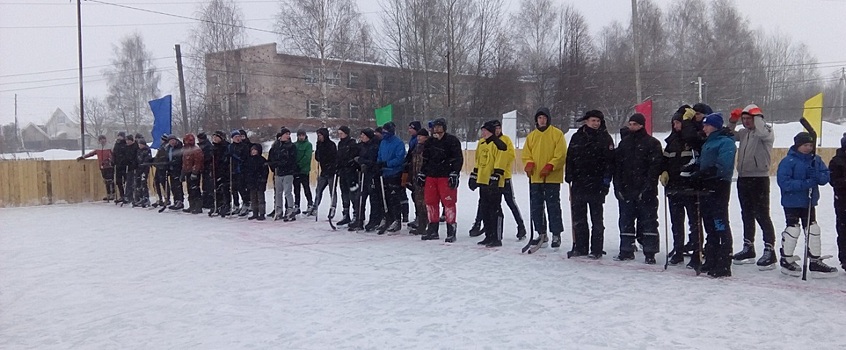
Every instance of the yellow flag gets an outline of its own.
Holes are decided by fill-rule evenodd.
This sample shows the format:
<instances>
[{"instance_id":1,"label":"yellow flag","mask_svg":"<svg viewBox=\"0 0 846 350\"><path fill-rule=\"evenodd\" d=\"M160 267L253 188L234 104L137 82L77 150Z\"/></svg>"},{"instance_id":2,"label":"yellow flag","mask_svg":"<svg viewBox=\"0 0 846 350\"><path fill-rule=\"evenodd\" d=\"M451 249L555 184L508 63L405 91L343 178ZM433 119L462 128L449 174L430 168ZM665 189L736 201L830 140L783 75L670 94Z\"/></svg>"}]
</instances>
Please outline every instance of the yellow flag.
<instances>
[{"instance_id":1,"label":"yellow flag","mask_svg":"<svg viewBox=\"0 0 846 350\"><path fill-rule=\"evenodd\" d=\"M804 109L803 116L810 124L814 128L819 140L822 134L822 119L823 97L823 93L820 93L805 101L804 105Z\"/></svg>"}]
</instances>

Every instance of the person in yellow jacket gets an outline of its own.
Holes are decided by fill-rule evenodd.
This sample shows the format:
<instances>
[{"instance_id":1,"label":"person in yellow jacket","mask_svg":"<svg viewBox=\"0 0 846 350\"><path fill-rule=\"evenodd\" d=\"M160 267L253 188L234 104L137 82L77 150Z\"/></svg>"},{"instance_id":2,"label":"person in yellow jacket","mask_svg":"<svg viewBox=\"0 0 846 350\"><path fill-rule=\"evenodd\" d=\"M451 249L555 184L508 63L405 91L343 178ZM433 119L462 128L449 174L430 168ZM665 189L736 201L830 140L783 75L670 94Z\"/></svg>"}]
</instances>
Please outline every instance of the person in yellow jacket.
<instances>
[{"instance_id":1,"label":"person in yellow jacket","mask_svg":"<svg viewBox=\"0 0 846 350\"><path fill-rule=\"evenodd\" d=\"M496 128L495 134L501 141L505 143L507 148L506 152L509 153L510 160L504 170L504 174L505 182L502 194L503 198L510 209L517 225L517 236L518 240L522 240L526 235L525 225L519 208L515 198L511 179L512 175L511 168L516 157L515 147L510 137L502 133L502 123L498 120L492 120ZM483 219L479 205L474 224L470 230L470 236L475 237L480 235L484 232L481 227L481 223ZM485 141L483 137L479 142Z\"/></svg>"},{"instance_id":2,"label":"person in yellow jacket","mask_svg":"<svg viewBox=\"0 0 846 350\"><path fill-rule=\"evenodd\" d=\"M502 225L503 217L501 205L502 194L505 183L505 170L514 158L514 154L507 152L507 145L495 134L496 128L495 121L487 121L481 128L482 138L478 142L476 154L476 165L468 183L471 190L480 189L480 211L484 220L485 234L485 239L477 244L489 247L502 247Z\"/></svg>"},{"instance_id":3,"label":"person in yellow jacket","mask_svg":"<svg viewBox=\"0 0 846 350\"><path fill-rule=\"evenodd\" d=\"M549 229L553 235L552 248L559 249L561 242L560 234L564 231L560 201L560 187L564 179L564 168L566 156L566 142L564 134L560 129L550 125L551 119L549 111L546 107L540 107L535 114L536 129L528 135L522 153L522 159L525 165L524 170L530 178L530 213L534 228L538 233L538 237L531 240L528 246L529 253L533 253L545 245L548 240L547 233L547 224L543 210L544 205L546 205L549 222Z\"/></svg>"}]
</instances>

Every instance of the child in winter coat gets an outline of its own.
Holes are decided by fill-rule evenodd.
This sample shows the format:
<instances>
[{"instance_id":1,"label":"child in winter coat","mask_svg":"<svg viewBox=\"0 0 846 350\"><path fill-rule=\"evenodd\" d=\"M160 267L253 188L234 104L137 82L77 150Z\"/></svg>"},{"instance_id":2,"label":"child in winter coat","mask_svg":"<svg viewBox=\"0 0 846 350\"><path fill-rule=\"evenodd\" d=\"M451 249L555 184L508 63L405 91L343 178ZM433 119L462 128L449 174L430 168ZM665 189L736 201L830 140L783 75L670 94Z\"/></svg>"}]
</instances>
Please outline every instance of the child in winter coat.
<instances>
[{"instance_id":1,"label":"child in winter coat","mask_svg":"<svg viewBox=\"0 0 846 350\"><path fill-rule=\"evenodd\" d=\"M837 149L836 153L829 163L830 175L830 183L834 190L834 207L836 218L836 224L838 251L838 257L842 268L846 269L846 134L845 132L841 140L841 148Z\"/></svg>"},{"instance_id":2,"label":"child in winter coat","mask_svg":"<svg viewBox=\"0 0 846 350\"><path fill-rule=\"evenodd\" d=\"M810 258L809 271L821 275L833 275L838 269L826 265L821 254L820 228L816 222L814 208L817 204L819 199L819 185L824 185L828 183L830 178L829 170L819 156L813 153L815 140L808 132L801 132L794 137L794 144L790 149L786 157L778 164L777 181L781 191L781 203L784 208L786 223L786 227L782 235L782 242L780 264L782 273L797 277L801 275L802 269L796 262L802 259L802 255L794 256L794 250L801 232L799 227L800 219L808 238L808 254Z\"/></svg>"},{"instance_id":3,"label":"child in winter coat","mask_svg":"<svg viewBox=\"0 0 846 350\"><path fill-rule=\"evenodd\" d=\"M265 201L265 192L267 185L267 179L269 171L266 159L262 155L262 145L257 143L251 146L250 152L250 156L245 160L243 169L244 173L245 186L249 192L252 215L247 219L251 220L255 219L260 221L265 220L265 212L266 208Z\"/></svg>"},{"instance_id":4,"label":"child in winter coat","mask_svg":"<svg viewBox=\"0 0 846 350\"><path fill-rule=\"evenodd\" d=\"M135 192L134 196L133 207L141 206L141 207L145 208L151 205L149 197L148 177L153 160L151 151L143 136L139 134L135 138L138 145L137 158L138 168L135 175Z\"/></svg>"}]
</instances>

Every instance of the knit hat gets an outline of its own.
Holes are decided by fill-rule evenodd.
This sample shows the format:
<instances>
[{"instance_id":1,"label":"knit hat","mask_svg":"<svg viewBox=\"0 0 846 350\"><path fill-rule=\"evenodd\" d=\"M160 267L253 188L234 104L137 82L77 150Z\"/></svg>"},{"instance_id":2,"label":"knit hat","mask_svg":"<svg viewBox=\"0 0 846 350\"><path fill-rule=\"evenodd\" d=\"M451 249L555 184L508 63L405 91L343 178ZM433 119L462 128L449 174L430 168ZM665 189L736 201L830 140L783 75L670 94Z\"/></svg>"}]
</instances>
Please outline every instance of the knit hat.
<instances>
[{"instance_id":1,"label":"knit hat","mask_svg":"<svg viewBox=\"0 0 846 350\"><path fill-rule=\"evenodd\" d=\"M794 136L794 146L798 147L799 146L809 143L813 144L814 140L810 133L806 132L801 132ZM841 142L842 144L842 139Z\"/></svg>"},{"instance_id":2,"label":"knit hat","mask_svg":"<svg viewBox=\"0 0 846 350\"><path fill-rule=\"evenodd\" d=\"M640 113L635 113L630 117L628 121L630 122L634 122L642 126L646 126L646 120L644 115Z\"/></svg>"},{"instance_id":3,"label":"knit hat","mask_svg":"<svg viewBox=\"0 0 846 350\"><path fill-rule=\"evenodd\" d=\"M284 127L281 127L280 130L279 134L283 134L282 135L286 134L290 134L291 132L288 128Z\"/></svg>"},{"instance_id":4,"label":"knit hat","mask_svg":"<svg viewBox=\"0 0 846 350\"><path fill-rule=\"evenodd\" d=\"M143 135L139 133L136 133L134 136L136 140L140 138L143 138Z\"/></svg>"},{"instance_id":5,"label":"knit hat","mask_svg":"<svg viewBox=\"0 0 846 350\"><path fill-rule=\"evenodd\" d=\"M248 137L247 132L243 129L239 129L238 131L240 135L242 135L244 137Z\"/></svg>"},{"instance_id":6,"label":"knit hat","mask_svg":"<svg viewBox=\"0 0 846 350\"><path fill-rule=\"evenodd\" d=\"M577 122L585 121L586 120L592 117L596 117L602 121L604 121L604 115L601 111L597 110L591 110L586 112L584 116L578 119Z\"/></svg>"},{"instance_id":7,"label":"knit hat","mask_svg":"<svg viewBox=\"0 0 846 350\"><path fill-rule=\"evenodd\" d=\"M763 116L762 110L756 105L754 104L749 104L751 105L747 105L742 111L742 114L748 114L754 116Z\"/></svg>"},{"instance_id":8,"label":"knit hat","mask_svg":"<svg viewBox=\"0 0 846 350\"><path fill-rule=\"evenodd\" d=\"M166 133L163 133L160 138L162 142L163 141L167 141L169 137L170 136Z\"/></svg>"},{"instance_id":9,"label":"knit hat","mask_svg":"<svg viewBox=\"0 0 846 350\"><path fill-rule=\"evenodd\" d=\"M396 130L396 126L395 123L391 122L388 122L383 125L383 131L388 134L394 135Z\"/></svg>"},{"instance_id":10,"label":"knit hat","mask_svg":"<svg viewBox=\"0 0 846 350\"><path fill-rule=\"evenodd\" d=\"M488 121L483 124L483 126L479 129L483 129L488 131L493 134L494 132L495 134L496 127L494 123L494 121Z\"/></svg>"},{"instance_id":11,"label":"knit hat","mask_svg":"<svg viewBox=\"0 0 846 350\"><path fill-rule=\"evenodd\" d=\"M259 143L255 143L251 145L250 149L253 150L253 149L258 150L259 154L263 153L262 152L262 145Z\"/></svg>"},{"instance_id":12,"label":"knit hat","mask_svg":"<svg viewBox=\"0 0 846 350\"><path fill-rule=\"evenodd\" d=\"M198 139L201 140L207 140L208 138L206 133L204 132L200 132L197 136Z\"/></svg>"},{"instance_id":13,"label":"knit hat","mask_svg":"<svg viewBox=\"0 0 846 350\"><path fill-rule=\"evenodd\" d=\"M127 133L120 131L122 132L118 132L117 137L118 138L125 138L126 134Z\"/></svg>"},{"instance_id":14,"label":"knit hat","mask_svg":"<svg viewBox=\"0 0 846 350\"><path fill-rule=\"evenodd\" d=\"M179 140L179 139L176 135L170 134L172 135L168 135L168 139L167 139L168 141L173 140Z\"/></svg>"},{"instance_id":15,"label":"knit hat","mask_svg":"<svg viewBox=\"0 0 846 350\"><path fill-rule=\"evenodd\" d=\"M444 130L446 133L447 127L447 123L445 119L443 118L436 118L438 119L433 120L431 124L430 128L433 128L435 126L441 126Z\"/></svg>"},{"instance_id":16,"label":"knit hat","mask_svg":"<svg viewBox=\"0 0 846 350\"><path fill-rule=\"evenodd\" d=\"M347 135L350 135L350 128L348 126L344 125L344 126L339 127L338 131L339 130L343 132Z\"/></svg>"},{"instance_id":17,"label":"knit hat","mask_svg":"<svg viewBox=\"0 0 846 350\"><path fill-rule=\"evenodd\" d=\"M214 136L217 136L223 140L227 139L226 138L225 134L222 130L218 130L213 133Z\"/></svg>"},{"instance_id":18,"label":"knit hat","mask_svg":"<svg viewBox=\"0 0 846 350\"><path fill-rule=\"evenodd\" d=\"M427 137L430 136L427 130L426 129L422 129L417 132L417 136L423 136ZM846 136L843 137L846 138Z\"/></svg>"},{"instance_id":19,"label":"knit hat","mask_svg":"<svg viewBox=\"0 0 846 350\"><path fill-rule=\"evenodd\" d=\"M378 127L374 129L374 133L376 133L380 134L380 135L384 133L384 131L382 127Z\"/></svg>"},{"instance_id":20,"label":"knit hat","mask_svg":"<svg viewBox=\"0 0 846 350\"><path fill-rule=\"evenodd\" d=\"M366 128L361 130L361 134L365 135L371 140L375 138L375 134L372 128Z\"/></svg>"},{"instance_id":21,"label":"knit hat","mask_svg":"<svg viewBox=\"0 0 846 350\"><path fill-rule=\"evenodd\" d=\"M411 121L408 126L415 130L415 131L419 131L422 129L422 125L420 121Z\"/></svg>"},{"instance_id":22,"label":"knit hat","mask_svg":"<svg viewBox=\"0 0 846 350\"><path fill-rule=\"evenodd\" d=\"M230 134L230 138L231 137L239 136L240 134L241 133L237 130L232 130Z\"/></svg>"},{"instance_id":23,"label":"knit hat","mask_svg":"<svg viewBox=\"0 0 846 350\"><path fill-rule=\"evenodd\" d=\"M711 113L706 116L703 120L703 125L710 125L716 129L722 129L723 127L723 118L721 113Z\"/></svg>"},{"instance_id":24,"label":"knit hat","mask_svg":"<svg viewBox=\"0 0 846 350\"><path fill-rule=\"evenodd\" d=\"M297 136L302 135L306 135L306 133L304 129L298 129L296 133Z\"/></svg>"},{"instance_id":25,"label":"knit hat","mask_svg":"<svg viewBox=\"0 0 846 350\"><path fill-rule=\"evenodd\" d=\"M131 133L130 135L126 135L125 140L128 141L134 141L134 137Z\"/></svg>"},{"instance_id":26,"label":"knit hat","mask_svg":"<svg viewBox=\"0 0 846 350\"><path fill-rule=\"evenodd\" d=\"M697 103L691 108L696 112L701 113L707 116L708 115L713 114L713 109L712 111L711 107L706 104L702 103Z\"/></svg>"}]
</instances>

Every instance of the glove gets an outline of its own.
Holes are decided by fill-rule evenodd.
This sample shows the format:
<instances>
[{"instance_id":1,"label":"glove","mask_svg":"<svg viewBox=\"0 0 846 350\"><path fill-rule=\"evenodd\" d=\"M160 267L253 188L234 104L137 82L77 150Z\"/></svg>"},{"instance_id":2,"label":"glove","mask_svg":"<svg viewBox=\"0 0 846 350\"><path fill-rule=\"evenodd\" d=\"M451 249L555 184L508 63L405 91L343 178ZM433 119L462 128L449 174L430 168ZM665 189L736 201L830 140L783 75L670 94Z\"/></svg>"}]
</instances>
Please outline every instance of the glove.
<instances>
[{"instance_id":1,"label":"glove","mask_svg":"<svg viewBox=\"0 0 846 350\"><path fill-rule=\"evenodd\" d=\"M495 169L493 173L490 175L489 180L489 186L499 187L499 182L502 177L504 173L504 171L500 169ZM545 176L542 171L542 176Z\"/></svg>"},{"instance_id":2,"label":"glove","mask_svg":"<svg viewBox=\"0 0 846 350\"><path fill-rule=\"evenodd\" d=\"M684 113L683 116L683 120L688 120L693 119L696 113L692 108L686 108Z\"/></svg>"},{"instance_id":3,"label":"glove","mask_svg":"<svg viewBox=\"0 0 846 350\"><path fill-rule=\"evenodd\" d=\"M527 162L524 169L528 176L532 176L535 166L534 162Z\"/></svg>"},{"instance_id":4,"label":"glove","mask_svg":"<svg viewBox=\"0 0 846 350\"><path fill-rule=\"evenodd\" d=\"M733 110L732 109L729 120L732 123L737 123L737 121L741 118L742 110L743 109L737 108Z\"/></svg>"},{"instance_id":5,"label":"glove","mask_svg":"<svg viewBox=\"0 0 846 350\"><path fill-rule=\"evenodd\" d=\"M192 181L196 181L199 177L197 174L193 174L193 172L190 176L190 180Z\"/></svg>"},{"instance_id":6,"label":"glove","mask_svg":"<svg viewBox=\"0 0 846 350\"><path fill-rule=\"evenodd\" d=\"M420 187L425 187L426 175L422 173L418 173L416 176L416 182L419 188Z\"/></svg>"},{"instance_id":7,"label":"glove","mask_svg":"<svg viewBox=\"0 0 846 350\"><path fill-rule=\"evenodd\" d=\"M546 177L553 171L553 165L549 164L546 164L540 173L540 176L545 178Z\"/></svg>"},{"instance_id":8,"label":"glove","mask_svg":"<svg viewBox=\"0 0 846 350\"><path fill-rule=\"evenodd\" d=\"M79 161L83 160L85 158L81 156L79 157L77 157L76 160Z\"/></svg>"},{"instance_id":9,"label":"glove","mask_svg":"<svg viewBox=\"0 0 846 350\"><path fill-rule=\"evenodd\" d=\"M459 183L459 173L457 172L451 172L449 175L448 184L449 188L454 189L458 187Z\"/></svg>"},{"instance_id":10,"label":"glove","mask_svg":"<svg viewBox=\"0 0 846 350\"><path fill-rule=\"evenodd\" d=\"M669 176L668 172L664 171L664 173L663 171L659 177L660 184L661 183L665 188L667 185L669 180Z\"/></svg>"},{"instance_id":11,"label":"glove","mask_svg":"<svg viewBox=\"0 0 846 350\"><path fill-rule=\"evenodd\" d=\"M696 173L699 171L699 165L695 163L694 164L690 164L686 165L681 168L680 176L685 177L691 177Z\"/></svg>"},{"instance_id":12,"label":"glove","mask_svg":"<svg viewBox=\"0 0 846 350\"><path fill-rule=\"evenodd\" d=\"M473 172L470 175L468 182L468 187L469 187L471 191L475 191L478 187L477 180L478 176L477 173L477 169L474 168Z\"/></svg>"}]
</instances>

